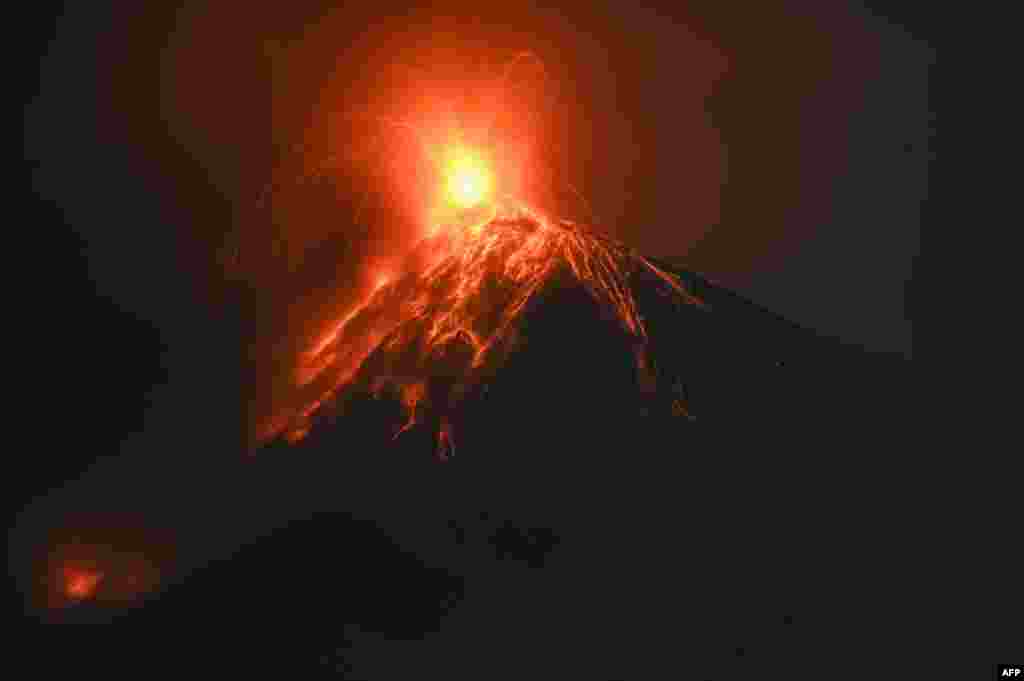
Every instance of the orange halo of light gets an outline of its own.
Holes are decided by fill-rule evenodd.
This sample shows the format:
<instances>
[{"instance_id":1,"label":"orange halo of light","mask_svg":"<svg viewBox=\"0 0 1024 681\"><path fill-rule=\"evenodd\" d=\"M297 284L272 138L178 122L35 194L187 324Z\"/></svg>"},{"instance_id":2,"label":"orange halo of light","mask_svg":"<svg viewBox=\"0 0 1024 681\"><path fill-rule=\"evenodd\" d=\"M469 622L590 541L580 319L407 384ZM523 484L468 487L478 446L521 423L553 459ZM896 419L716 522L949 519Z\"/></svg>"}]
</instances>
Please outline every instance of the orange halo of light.
<instances>
[{"instance_id":1,"label":"orange halo of light","mask_svg":"<svg viewBox=\"0 0 1024 681\"><path fill-rule=\"evenodd\" d=\"M340 344L350 323L380 313L379 300L394 298L399 283L444 263L456 248L482 245L487 238L507 245L489 225L497 218L533 215L537 224L545 224L550 202L540 177L546 177L538 142L544 138L542 123L549 92L546 71L535 55L520 53L499 73L476 75L446 69L446 64L426 64L416 70L414 81L399 73L389 89L376 87L368 107L353 109L347 85L337 91L347 93L332 106L331 97L321 100L328 127L339 131L328 138L343 143L339 154L353 163L368 165L375 183L356 213L358 226L376 234L355 290L342 305L309 325L308 345L291 373L293 394L280 401L301 403L328 384L346 385L361 362L355 361L376 346L376 335ZM289 429L285 424L303 410L286 405L260 429L264 440ZM523 65L540 72L540 80L518 78ZM378 258L388 262L387 272L380 271Z\"/></svg>"},{"instance_id":2,"label":"orange halo of light","mask_svg":"<svg viewBox=\"0 0 1024 681\"><path fill-rule=\"evenodd\" d=\"M384 126L381 136L373 138L375 145L385 138L392 141L385 154L390 191L388 200L393 211L411 216L419 228L397 250L414 248L419 239L436 236L440 230L452 227L472 231L487 223L500 212L504 197L520 196L530 152L522 141L505 137L467 113L457 115L437 100L431 112L419 112L404 118L385 116L375 117L375 122Z\"/></svg>"}]
</instances>

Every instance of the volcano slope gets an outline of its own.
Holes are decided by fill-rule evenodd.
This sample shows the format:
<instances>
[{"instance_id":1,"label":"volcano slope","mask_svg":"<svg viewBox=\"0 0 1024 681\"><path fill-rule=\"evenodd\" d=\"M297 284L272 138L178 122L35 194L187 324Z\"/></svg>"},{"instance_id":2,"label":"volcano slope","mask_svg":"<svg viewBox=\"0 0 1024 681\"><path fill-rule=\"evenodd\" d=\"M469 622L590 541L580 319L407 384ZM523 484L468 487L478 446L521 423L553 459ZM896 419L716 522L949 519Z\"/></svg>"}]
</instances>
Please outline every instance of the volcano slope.
<instances>
[{"instance_id":1,"label":"volcano slope","mask_svg":"<svg viewBox=\"0 0 1024 681\"><path fill-rule=\"evenodd\" d=\"M679 302L653 287L638 286L633 292L648 329L646 372L638 370L635 338L563 267L523 311L516 346L493 373L473 384L450 413L431 407L395 438L409 418L398 394L372 390L361 380L314 416L308 434L295 445L278 438L264 446L228 504L272 509L182 572L182 577L128 620L163 622L203 619L252 631L243 647L185 632L179 662L214 659L230 667L334 672L336 663L352 669L353 678L393 678L427 668L465 679L488 667L487 677L512 678L550 668L594 678L634 678L660 669L667 660L697 672L736 662L736 649L763 644L750 666L800 677L796 666L827 658L826 638L862 625L872 609L892 594L893 582L864 571L879 555L898 556L904 549L891 522L899 485L912 465L900 408L911 378L905 362L867 355L789 324L681 269L675 270L704 306ZM445 396L462 378L460 361L432 363L426 379L427 404L452 404ZM773 623L794 612L822 624L794 643ZM222 493L194 499L198 517L215 518L224 502ZM455 447L437 449L446 423Z\"/></svg>"}]
</instances>

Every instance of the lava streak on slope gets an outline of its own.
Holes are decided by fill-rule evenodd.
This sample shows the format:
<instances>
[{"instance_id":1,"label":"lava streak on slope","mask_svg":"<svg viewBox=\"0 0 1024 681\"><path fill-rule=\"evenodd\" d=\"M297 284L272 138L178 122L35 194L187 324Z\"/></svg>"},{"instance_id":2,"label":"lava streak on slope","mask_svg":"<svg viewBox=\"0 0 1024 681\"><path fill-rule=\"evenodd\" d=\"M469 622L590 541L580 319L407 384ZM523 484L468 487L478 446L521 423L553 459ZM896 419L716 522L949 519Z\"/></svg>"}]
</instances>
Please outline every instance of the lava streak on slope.
<instances>
[{"instance_id":1,"label":"lava streak on slope","mask_svg":"<svg viewBox=\"0 0 1024 681\"><path fill-rule=\"evenodd\" d=\"M638 283L686 303L700 303L671 275L592 226L557 218L572 210L556 201L557 185L567 185L578 202L586 203L574 188L557 179L552 164L543 162L539 118L552 94L546 68L534 54L523 51L509 62L494 86L481 89L495 100L478 111L447 101L445 88L427 78L417 83L416 93L429 103L401 118L359 112L351 120L369 122L383 134L368 134L358 125L343 157L375 169L365 191L353 222L359 232L373 234L371 252L361 254L362 280L330 324L311 308L305 317L317 319L301 332L302 343L294 373L259 432L258 442L280 437L294 443L302 440L317 419L340 411L347 395L359 393L394 397L406 411L394 437L423 422L432 426L445 459L457 449L459 406L484 379L493 375L519 343L526 310L549 288L567 283L584 289L606 318L614 322L632 342L640 392L652 391L654 370L647 354L648 331L635 294ZM330 210L324 215L331 231L338 231ZM455 80L474 90L472 80Z\"/></svg>"},{"instance_id":2,"label":"lava streak on slope","mask_svg":"<svg viewBox=\"0 0 1024 681\"><path fill-rule=\"evenodd\" d=\"M492 374L515 347L525 310L561 272L580 284L634 342L639 385L650 385L653 379L645 350L648 331L632 290L641 280L686 303L701 304L684 289L678 279L617 242L575 222L548 219L522 204L509 204L484 223L464 222L445 227L422 239L410 253L398 278L382 282L307 352L295 378L306 400L265 432L266 437L281 436L295 443L308 433L312 419L349 388L395 395L404 405L408 419L395 436L426 418L435 426L442 460L455 451L453 420L461 399L483 379ZM451 378L441 390L431 380L440 365Z\"/></svg>"}]
</instances>

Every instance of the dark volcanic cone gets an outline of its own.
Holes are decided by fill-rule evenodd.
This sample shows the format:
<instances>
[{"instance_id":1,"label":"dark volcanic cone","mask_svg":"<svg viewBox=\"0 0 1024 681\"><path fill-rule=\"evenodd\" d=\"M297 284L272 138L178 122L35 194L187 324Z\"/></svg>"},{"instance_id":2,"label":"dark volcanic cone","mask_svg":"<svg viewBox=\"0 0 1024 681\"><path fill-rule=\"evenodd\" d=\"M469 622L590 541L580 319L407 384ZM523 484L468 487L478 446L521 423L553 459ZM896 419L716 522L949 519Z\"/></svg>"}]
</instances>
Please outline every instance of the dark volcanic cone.
<instances>
[{"instance_id":1,"label":"dark volcanic cone","mask_svg":"<svg viewBox=\"0 0 1024 681\"><path fill-rule=\"evenodd\" d=\"M638 397L652 398L659 391L658 362L649 355L649 315L659 316L654 309L641 309L637 291L644 290L645 307L670 309L701 304L676 278L626 247L567 220L551 223L533 215L519 214L465 229L449 229L421 242L407 260L402 277L382 284L316 345L297 374L311 400L290 418L283 435L294 442L351 407L351 400L368 395L402 405L401 420L386 430L398 438L420 422L434 427L441 457L449 457L458 442L456 432L472 428L465 417L474 409L465 403L481 400L498 374L510 371L507 366L524 345L544 344L555 359L532 379L536 387L556 384L603 396L600 404L622 406L623 399L634 403L626 412L636 411ZM550 414L535 413L536 398L507 411L509 419L546 419ZM618 371L629 366L628 379L599 388L591 385L593 377ZM681 392L674 401L676 415L688 415ZM585 399L577 401L591 413L602 408ZM588 369L577 376L575 363L583 358ZM575 406L563 405L559 411L571 411Z\"/></svg>"}]
</instances>

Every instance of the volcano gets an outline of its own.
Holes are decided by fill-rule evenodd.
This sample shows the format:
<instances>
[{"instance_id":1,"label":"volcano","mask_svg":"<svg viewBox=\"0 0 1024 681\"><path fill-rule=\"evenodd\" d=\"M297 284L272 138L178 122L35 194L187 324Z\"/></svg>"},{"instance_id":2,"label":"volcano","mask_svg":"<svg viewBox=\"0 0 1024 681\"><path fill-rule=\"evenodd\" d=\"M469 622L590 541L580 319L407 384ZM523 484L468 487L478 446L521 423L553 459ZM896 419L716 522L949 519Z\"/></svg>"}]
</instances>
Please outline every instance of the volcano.
<instances>
[{"instance_id":1,"label":"volcano","mask_svg":"<svg viewBox=\"0 0 1024 681\"><path fill-rule=\"evenodd\" d=\"M395 440L424 420L436 430L438 456L445 460L455 449L456 422L463 424L514 355L527 343L556 347L563 358L549 367L545 382L587 386L586 378L574 375L573 358L588 356L607 373L620 372L624 357L633 363L633 381L598 390L607 404L629 414L636 409L619 403L644 396L654 410L656 393L667 382L676 393L671 409L686 417L684 386L669 364L655 363L650 354L649 318L684 305L703 305L676 277L617 242L570 221L551 222L523 209L514 217L500 216L468 227L440 230L420 242L408 257L401 278L382 282L314 346L297 372L297 380L311 400L269 430L293 443L347 409L346 402L366 394L403 406L405 424L391 429ZM562 322L576 320L555 337L547 338L545 316L555 307ZM525 403L507 413L532 418ZM598 338L609 338L618 349L602 348Z\"/></svg>"},{"instance_id":2,"label":"volcano","mask_svg":"<svg viewBox=\"0 0 1024 681\"><path fill-rule=\"evenodd\" d=\"M590 227L565 220L551 221L519 205L514 214L494 215L482 222L435 232L415 245L397 278L383 280L317 341L295 369L300 400L267 430L267 439L274 443L330 439L332 432L357 432L351 443L385 439L404 451L431 434L435 458L443 462L457 451L494 448L488 441L498 432L537 430L570 448L587 423L630 423L639 416L680 429L698 420L735 419L775 424L795 419L820 419L821 404L785 411L787 384L807 365L831 364L838 387L844 384L835 367L850 366L850 350L779 318L675 263L648 259ZM818 387L809 390L822 396L828 392ZM538 447L522 443L523 451Z\"/></svg>"},{"instance_id":3,"label":"volcano","mask_svg":"<svg viewBox=\"0 0 1024 681\"><path fill-rule=\"evenodd\" d=\"M190 525L177 528L183 562L154 599L125 618L137 622L215 621L232 628L256 625L243 647L185 633L175 659L291 673L332 673L351 663L357 678L407 678L413 669L446 669L452 678L478 678L480 666L514 646L521 653L502 668L517 679L550 660L593 678L626 678L640 661L658 669L657 651L687 650L687 668L706 672L754 641L782 641L784 629L763 622L808 613L822 592L841 604L874 602L888 594L867 572L870 555L849 550L868 531L873 551L899 552L901 539L885 528L908 458L902 415L910 373L902 360L870 355L781 319L675 261L646 258L585 226L520 214L496 217L466 232L432 234L410 253L404 274L375 288L317 341L295 370L302 397L243 470L207 467L162 480L170 506L188 498ZM85 601L63 615L73 622L111 616ZM138 659L157 654L160 643L137 641ZM812 633L800 638L806 650L828 650Z\"/></svg>"}]
</instances>

